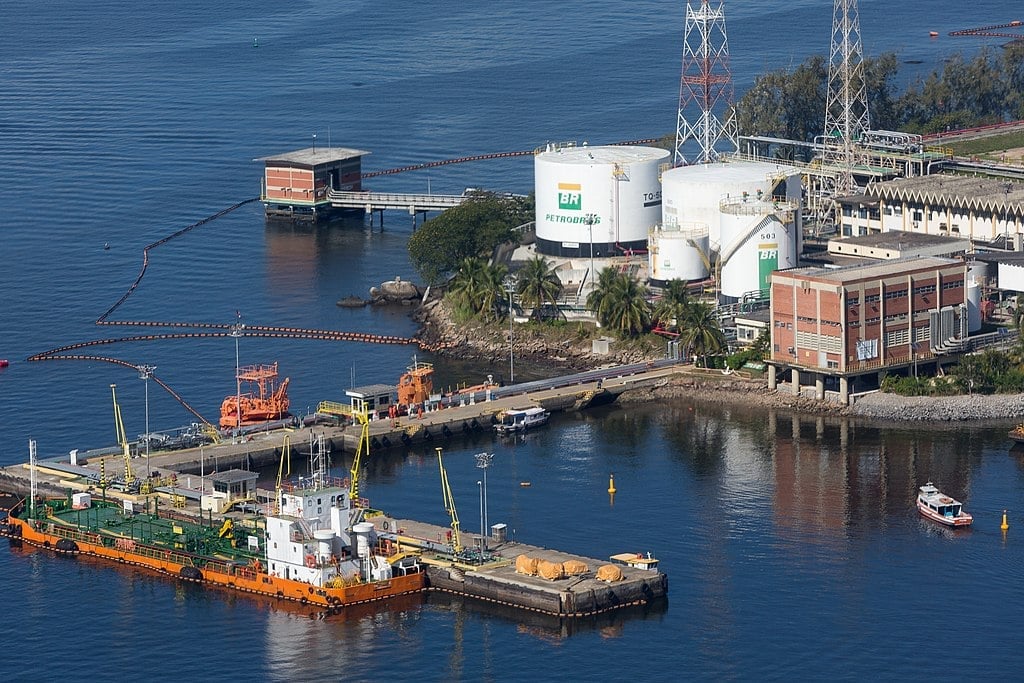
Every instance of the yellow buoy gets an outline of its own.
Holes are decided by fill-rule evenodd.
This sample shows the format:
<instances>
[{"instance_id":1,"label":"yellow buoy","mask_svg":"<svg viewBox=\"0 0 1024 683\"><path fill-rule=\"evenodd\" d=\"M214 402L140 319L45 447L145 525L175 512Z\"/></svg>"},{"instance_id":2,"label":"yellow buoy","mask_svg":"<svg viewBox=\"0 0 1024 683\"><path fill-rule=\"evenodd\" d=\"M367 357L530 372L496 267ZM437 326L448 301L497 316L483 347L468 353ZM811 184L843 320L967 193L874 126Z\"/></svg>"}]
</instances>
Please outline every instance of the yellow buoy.
<instances>
[{"instance_id":1,"label":"yellow buoy","mask_svg":"<svg viewBox=\"0 0 1024 683\"><path fill-rule=\"evenodd\" d=\"M610 474L608 493L613 494L617 491L616 490L614 483L614 474Z\"/></svg>"},{"instance_id":2,"label":"yellow buoy","mask_svg":"<svg viewBox=\"0 0 1024 683\"><path fill-rule=\"evenodd\" d=\"M1005 509L1002 518L1002 522L999 528L1004 531L1008 530L1007 513Z\"/></svg>"}]
</instances>

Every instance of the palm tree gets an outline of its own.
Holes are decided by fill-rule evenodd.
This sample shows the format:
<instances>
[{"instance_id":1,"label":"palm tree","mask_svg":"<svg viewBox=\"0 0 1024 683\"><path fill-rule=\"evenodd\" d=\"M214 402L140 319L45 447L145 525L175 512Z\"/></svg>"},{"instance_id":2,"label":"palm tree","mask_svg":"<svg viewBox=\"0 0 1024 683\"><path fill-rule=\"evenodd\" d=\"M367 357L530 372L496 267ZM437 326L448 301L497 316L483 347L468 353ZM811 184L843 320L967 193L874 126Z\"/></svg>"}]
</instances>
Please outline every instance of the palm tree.
<instances>
[{"instance_id":1,"label":"palm tree","mask_svg":"<svg viewBox=\"0 0 1024 683\"><path fill-rule=\"evenodd\" d=\"M604 269L600 275L597 287L588 298L588 306L594 311L602 325L615 330L625 336L636 336L651 324L651 308L646 299L647 288L628 274L616 272L610 269Z\"/></svg>"},{"instance_id":2,"label":"palm tree","mask_svg":"<svg viewBox=\"0 0 1024 683\"><path fill-rule=\"evenodd\" d=\"M538 255L525 263L518 273L517 292L523 305L533 308L533 316L538 317L540 312L547 303L553 307L557 305L557 298L562 286L561 282L548 261L542 256Z\"/></svg>"},{"instance_id":3,"label":"palm tree","mask_svg":"<svg viewBox=\"0 0 1024 683\"><path fill-rule=\"evenodd\" d=\"M677 332L685 317L691 303L686 283L679 279L672 279L665 288L662 297L655 306L652 315L665 329L673 329Z\"/></svg>"},{"instance_id":4,"label":"palm tree","mask_svg":"<svg viewBox=\"0 0 1024 683\"><path fill-rule=\"evenodd\" d=\"M602 325L604 325L607 317L607 307L610 302L609 294L616 282L618 273L612 268L605 267L597 275L597 281L587 298L586 303L587 307L592 311Z\"/></svg>"},{"instance_id":5,"label":"palm tree","mask_svg":"<svg viewBox=\"0 0 1024 683\"><path fill-rule=\"evenodd\" d=\"M501 264L490 265L480 258L470 257L463 260L451 283L449 291L457 306L466 307L473 315L489 315L496 311L496 304L503 300L504 294L501 283L507 272L507 268Z\"/></svg>"},{"instance_id":6,"label":"palm tree","mask_svg":"<svg viewBox=\"0 0 1024 683\"><path fill-rule=\"evenodd\" d=\"M688 307L685 317L680 327L680 340L688 351L701 356L706 368L708 355L721 352L726 346L726 340L713 309L710 305L700 302L695 302Z\"/></svg>"}]
</instances>

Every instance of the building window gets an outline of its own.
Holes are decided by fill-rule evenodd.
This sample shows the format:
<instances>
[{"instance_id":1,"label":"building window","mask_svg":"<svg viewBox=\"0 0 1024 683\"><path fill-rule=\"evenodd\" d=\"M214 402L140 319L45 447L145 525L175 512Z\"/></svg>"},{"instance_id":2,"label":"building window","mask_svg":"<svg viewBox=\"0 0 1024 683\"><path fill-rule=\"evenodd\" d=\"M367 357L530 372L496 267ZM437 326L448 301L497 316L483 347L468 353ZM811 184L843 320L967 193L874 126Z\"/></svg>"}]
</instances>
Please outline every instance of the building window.
<instances>
[{"instance_id":1,"label":"building window","mask_svg":"<svg viewBox=\"0 0 1024 683\"><path fill-rule=\"evenodd\" d=\"M827 360L827 368L830 369L838 369L839 365L838 361L832 360Z\"/></svg>"},{"instance_id":2,"label":"building window","mask_svg":"<svg viewBox=\"0 0 1024 683\"><path fill-rule=\"evenodd\" d=\"M864 299L865 303L874 303L880 301L880 294L869 294L871 295L866 295Z\"/></svg>"}]
</instances>

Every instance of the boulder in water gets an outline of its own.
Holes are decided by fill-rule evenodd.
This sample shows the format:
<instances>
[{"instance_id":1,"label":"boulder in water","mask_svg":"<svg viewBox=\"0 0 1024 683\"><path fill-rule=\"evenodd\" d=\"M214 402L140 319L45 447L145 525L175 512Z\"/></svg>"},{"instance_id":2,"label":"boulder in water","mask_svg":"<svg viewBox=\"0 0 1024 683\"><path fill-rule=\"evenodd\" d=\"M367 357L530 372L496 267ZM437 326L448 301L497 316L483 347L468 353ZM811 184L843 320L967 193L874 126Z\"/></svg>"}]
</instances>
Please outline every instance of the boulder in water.
<instances>
[{"instance_id":1,"label":"boulder in water","mask_svg":"<svg viewBox=\"0 0 1024 683\"><path fill-rule=\"evenodd\" d=\"M422 295L419 289L414 283L407 281L403 281L400 277L396 276L394 280L384 282L378 287L374 287L370 289L370 295L374 304L383 304L396 303L407 304L419 299Z\"/></svg>"},{"instance_id":2,"label":"boulder in water","mask_svg":"<svg viewBox=\"0 0 1024 683\"><path fill-rule=\"evenodd\" d=\"M336 302L339 307L358 308L366 306L369 302L355 295L350 295Z\"/></svg>"}]
</instances>

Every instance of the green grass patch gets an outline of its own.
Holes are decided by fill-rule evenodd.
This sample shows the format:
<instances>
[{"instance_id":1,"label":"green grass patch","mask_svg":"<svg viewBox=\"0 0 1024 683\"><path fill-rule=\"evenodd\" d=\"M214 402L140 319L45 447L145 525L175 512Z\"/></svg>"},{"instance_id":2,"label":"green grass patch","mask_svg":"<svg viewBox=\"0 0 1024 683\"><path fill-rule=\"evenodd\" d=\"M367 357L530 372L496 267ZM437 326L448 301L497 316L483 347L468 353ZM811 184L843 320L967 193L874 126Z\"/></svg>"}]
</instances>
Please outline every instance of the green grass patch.
<instances>
[{"instance_id":1,"label":"green grass patch","mask_svg":"<svg viewBox=\"0 0 1024 683\"><path fill-rule=\"evenodd\" d=\"M967 156L984 155L1005 150L1024 147L1024 131L1018 131L988 136L981 138L947 144L957 156Z\"/></svg>"}]
</instances>

